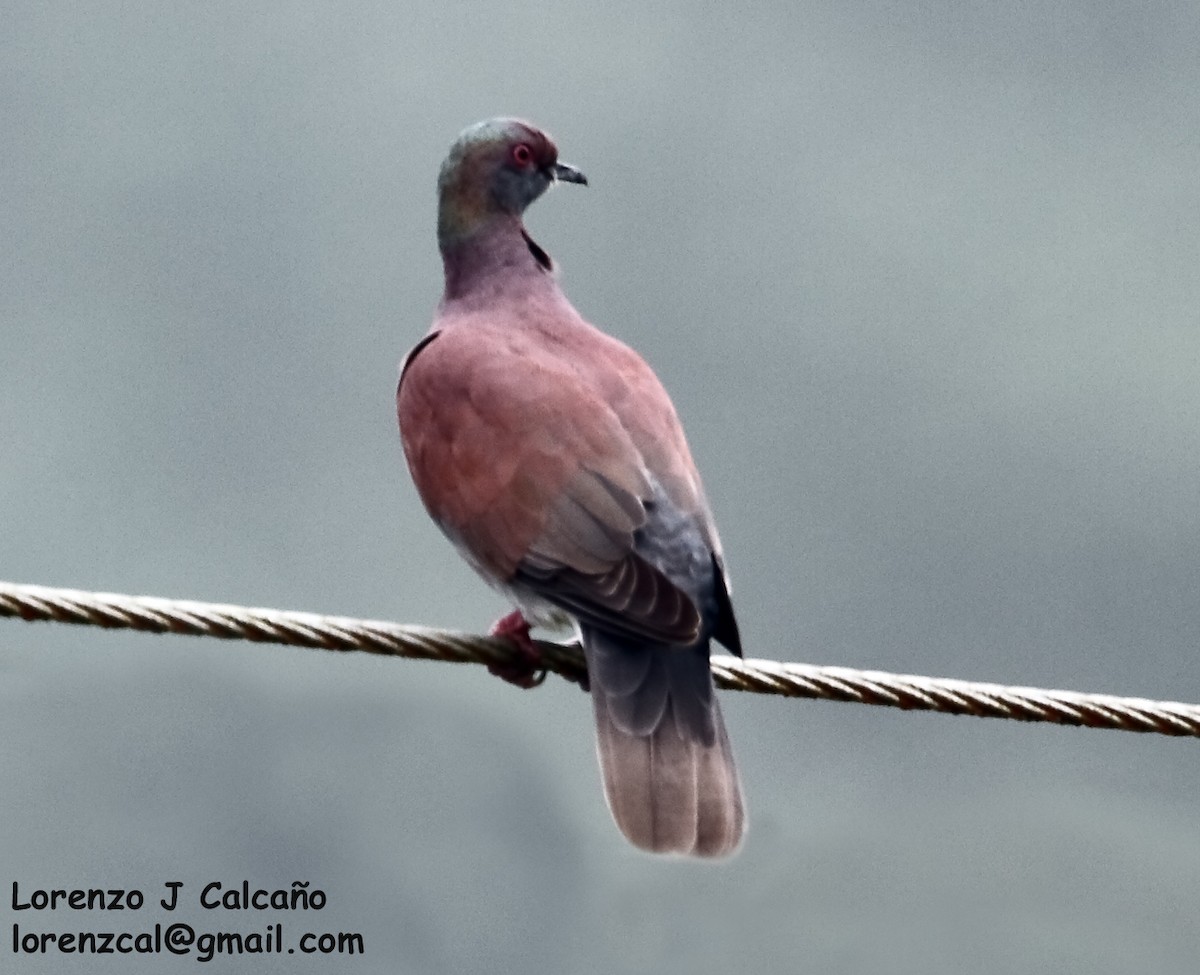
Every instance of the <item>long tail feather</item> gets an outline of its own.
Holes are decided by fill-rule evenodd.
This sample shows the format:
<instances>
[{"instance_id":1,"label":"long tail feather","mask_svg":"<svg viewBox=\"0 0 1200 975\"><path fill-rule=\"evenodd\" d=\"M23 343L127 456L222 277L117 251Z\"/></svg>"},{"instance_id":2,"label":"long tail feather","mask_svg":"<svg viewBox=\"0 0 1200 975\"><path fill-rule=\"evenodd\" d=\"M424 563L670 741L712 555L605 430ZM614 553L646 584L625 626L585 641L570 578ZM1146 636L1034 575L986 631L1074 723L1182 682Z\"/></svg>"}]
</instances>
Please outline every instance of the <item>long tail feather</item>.
<instances>
[{"instance_id":1,"label":"long tail feather","mask_svg":"<svg viewBox=\"0 0 1200 975\"><path fill-rule=\"evenodd\" d=\"M626 638L584 628L583 633L596 720L598 752L607 800L618 827L635 846L652 852L714 857L726 856L736 850L744 830L745 816L740 782L709 672L707 646L683 647L637 644Z\"/></svg>"}]
</instances>

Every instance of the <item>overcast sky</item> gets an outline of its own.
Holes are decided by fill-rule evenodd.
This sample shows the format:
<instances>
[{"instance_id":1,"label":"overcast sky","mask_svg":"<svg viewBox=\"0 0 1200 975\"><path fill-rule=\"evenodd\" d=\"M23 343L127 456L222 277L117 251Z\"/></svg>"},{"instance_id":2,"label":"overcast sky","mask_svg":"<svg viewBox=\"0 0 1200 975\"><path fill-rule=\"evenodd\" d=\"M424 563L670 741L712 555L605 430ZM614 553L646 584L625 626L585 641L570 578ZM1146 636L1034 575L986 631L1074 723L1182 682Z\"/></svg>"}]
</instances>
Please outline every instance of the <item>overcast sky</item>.
<instances>
[{"instance_id":1,"label":"overcast sky","mask_svg":"<svg viewBox=\"0 0 1200 975\"><path fill-rule=\"evenodd\" d=\"M494 114L520 114L547 128L592 185L556 189L529 214L530 231L559 262L564 286L584 315L642 351L675 397L720 524L749 655L1200 702L1200 8L1187 2L774 2L760 5L369 2L146 4L5 0L0 30L0 579L367 616L480 631L505 610L428 522L402 463L392 401L398 361L427 328L442 285L434 233L436 167L463 126ZM180 912L15 912L0 899L0 971L160 971L162 958L12 957L9 931L135 930L182 919L203 930L361 931L365 957L216 959L207 972L1069 972L1187 971L1200 954L1200 746L1197 742L725 694L722 700L747 792L751 828L740 856L719 866L653 859L626 846L604 809L586 697L557 679L521 693L476 668L0 621L0 887L139 887L153 906L168 880L186 883ZM321 913L204 911L199 888L243 881L273 889L304 880L328 895Z\"/></svg>"}]
</instances>

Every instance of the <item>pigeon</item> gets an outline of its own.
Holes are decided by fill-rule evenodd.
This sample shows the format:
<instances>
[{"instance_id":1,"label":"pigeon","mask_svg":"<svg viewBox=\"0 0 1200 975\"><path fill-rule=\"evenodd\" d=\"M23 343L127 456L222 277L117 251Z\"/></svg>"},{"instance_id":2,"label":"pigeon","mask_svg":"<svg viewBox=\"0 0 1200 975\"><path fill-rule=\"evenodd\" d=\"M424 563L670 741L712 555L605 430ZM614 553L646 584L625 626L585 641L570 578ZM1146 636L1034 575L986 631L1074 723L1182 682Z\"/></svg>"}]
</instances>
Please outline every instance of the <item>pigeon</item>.
<instances>
[{"instance_id":1,"label":"pigeon","mask_svg":"<svg viewBox=\"0 0 1200 975\"><path fill-rule=\"evenodd\" d=\"M523 119L495 118L470 126L456 139L440 169L437 233L444 269L444 293L431 328L403 361L396 397L403 452L427 512L470 565L517 607L491 629L519 647L518 665L492 669L522 687L537 683L539 657L530 626L573 626L584 650L604 789L611 813L625 837L643 851L712 858L735 852L746 828L742 790L708 664L713 639L740 657L742 650L718 533L676 411L658 378L635 351L585 321L560 289L553 260L530 236L522 221L524 210L556 182L588 184L582 172L560 160L552 138Z\"/></svg>"}]
</instances>

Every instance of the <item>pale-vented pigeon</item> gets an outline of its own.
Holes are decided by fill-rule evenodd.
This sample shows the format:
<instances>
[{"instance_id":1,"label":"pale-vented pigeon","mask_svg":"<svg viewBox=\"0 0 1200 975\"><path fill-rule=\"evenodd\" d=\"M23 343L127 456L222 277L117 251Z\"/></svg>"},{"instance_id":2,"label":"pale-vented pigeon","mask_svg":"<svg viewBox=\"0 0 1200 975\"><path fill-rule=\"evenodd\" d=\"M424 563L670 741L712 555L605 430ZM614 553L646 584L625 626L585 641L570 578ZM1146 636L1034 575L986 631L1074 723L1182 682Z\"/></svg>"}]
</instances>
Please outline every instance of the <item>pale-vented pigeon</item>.
<instances>
[{"instance_id":1,"label":"pale-vented pigeon","mask_svg":"<svg viewBox=\"0 0 1200 975\"><path fill-rule=\"evenodd\" d=\"M555 181L587 183L581 172L559 161L553 140L521 120L500 118L472 125L455 141L439 173L438 239L445 271L445 293L430 331L405 359L396 395L404 451L419 494L432 517L470 564L519 607L492 629L516 641L530 661L522 672L503 675L528 687L538 659L528 625L574 623L585 649L604 785L613 816L626 838L647 851L705 856L729 855L739 844L745 821L741 787L708 666L711 638L742 654L717 532L676 412L658 379L636 352L585 322L560 290L550 257L527 235L522 212Z\"/></svg>"}]
</instances>

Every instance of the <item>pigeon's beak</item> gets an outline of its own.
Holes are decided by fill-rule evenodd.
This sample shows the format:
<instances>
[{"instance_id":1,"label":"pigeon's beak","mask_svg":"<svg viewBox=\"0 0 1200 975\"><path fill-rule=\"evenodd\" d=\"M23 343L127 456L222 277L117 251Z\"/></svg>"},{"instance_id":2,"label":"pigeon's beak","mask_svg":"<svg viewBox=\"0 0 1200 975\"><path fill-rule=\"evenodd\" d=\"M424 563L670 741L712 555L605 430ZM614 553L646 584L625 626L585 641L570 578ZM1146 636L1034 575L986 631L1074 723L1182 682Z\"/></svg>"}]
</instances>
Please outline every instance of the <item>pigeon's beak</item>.
<instances>
[{"instance_id":1,"label":"pigeon's beak","mask_svg":"<svg viewBox=\"0 0 1200 975\"><path fill-rule=\"evenodd\" d=\"M585 175L580 171L574 167L561 162L556 162L550 169L553 178L559 181L569 182L587 186L588 181Z\"/></svg>"}]
</instances>

